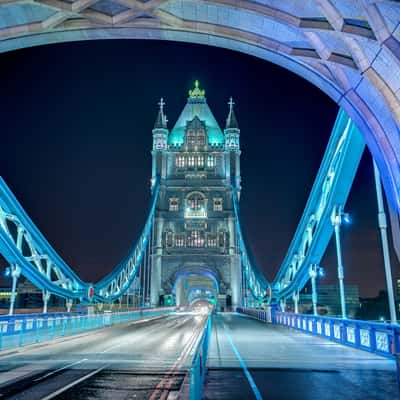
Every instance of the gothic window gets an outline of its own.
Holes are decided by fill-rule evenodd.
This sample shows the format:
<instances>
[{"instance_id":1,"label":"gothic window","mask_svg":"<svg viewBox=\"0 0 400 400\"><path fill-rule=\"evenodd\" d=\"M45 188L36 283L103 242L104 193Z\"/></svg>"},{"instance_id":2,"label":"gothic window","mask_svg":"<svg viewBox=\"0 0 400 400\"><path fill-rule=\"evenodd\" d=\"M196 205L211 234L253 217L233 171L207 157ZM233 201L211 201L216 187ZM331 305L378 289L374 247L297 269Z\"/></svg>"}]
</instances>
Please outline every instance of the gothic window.
<instances>
[{"instance_id":1,"label":"gothic window","mask_svg":"<svg viewBox=\"0 0 400 400\"><path fill-rule=\"evenodd\" d=\"M217 239L216 235L208 235L207 240L207 247L216 247L217 245Z\"/></svg>"},{"instance_id":2,"label":"gothic window","mask_svg":"<svg viewBox=\"0 0 400 400\"><path fill-rule=\"evenodd\" d=\"M218 197L213 199L213 210L216 211L222 211L223 209L223 207L222 198Z\"/></svg>"},{"instance_id":3,"label":"gothic window","mask_svg":"<svg viewBox=\"0 0 400 400\"><path fill-rule=\"evenodd\" d=\"M214 168L216 165L216 159L214 155L208 155L207 160L207 167L210 168Z\"/></svg>"},{"instance_id":4,"label":"gothic window","mask_svg":"<svg viewBox=\"0 0 400 400\"><path fill-rule=\"evenodd\" d=\"M187 132L187 144L190 146L194 146L196 143L196 135L194 130L193 129L189 129Z\"/></svg>"},{"instance_id":5,"label":"gothic window","mask_svg":"<svg viewBox=\"0 0 400 400\"><path fill-rule=\"evenodd\" d=\"M169 211L178 211L179 209L179 199L176 197L171 197L169 200Z\"/></svg>"},{"instance_id":6,"label":"gothic window","mask_svg":"<svg viewBox=\"0 0 400 400\"><path fill-rule=\"evenodd\" d=\"M183 234L176 234L175 237L175 247L184 247L185 245L185 235Z\"/></svg>"},{"instance_id":7,"label":"gothic window","mask_svg":"<svg viewBox=\"0 0 400 400\"><path fill-rule=\"evenodd\" d=\"M190 167L194 167L195 165L195 156L193 155L189 155L188 158L188 166Z\"/></svg>"},{"instance_id":8,"label":"gothic window","mask_svg":"<svg viewBox=\"0 0 400 400\"><path fill-rule=\"evenodd\" d=\"M172 247L173 243L173 232L169 230L165 232L165 241L166 247Z\"/></svg>"},{"instance_id":9,"label":"gothic window","mask_svg":"<svg viewBox=\"0 0 400 400\"><path fill-rule=\"evenodd\" d=\"M225 247L226 239L226 232L222 231L220 232L219 233L219 247Z\"/></svg>"},{"instance_id":10,"label":"gothic window","mask_svg":"<svg viewBox=\"0 0 400 400\"><path fill-rule=\"evenodd\" d=\"M188 237L188 247L204 247L205 242L204 237L204 232L195 230L196 231L191 231Z\"/></svg>"},{"instance_id":11,"label":"gothic window","mask_svg":"<svg viewBox=\"0 0 400 400\"><path fill-rule=\"evenodd\" d=\"M197 137L196 144L199 146L204 146L205 144L205 133L203 129L201 129L197 131Z\"/></svg>"},{"instance_id":12,"label":"gothic window","mask_svg":"<svg viewBox=\"0 0 400 400\"><path fill-rule=\"evenodd\" d=\"M175 165L178 167L185 167L185 157L182 155L176 155L175 160Z\"/></svg>"},{"instance_id":13,"label":"gothic window","mask_svg":"<svg viewBox=\"0 0 400 400\"><path fill-rule=\"evenodd\" d=\"M201 168L204 167L204 155L198 155L197 160L197 166Z\"/></svg>"},{"instance_id":14,"label":"gothic window","mask_svg":"<svg viewBox=\"0 0 400 400\"><path fill-rule=\"evenodd\" d=\"M205 196L199 192L194 192L189 194L186 200L185 217L190 218L203 218L207 217L206 202Z\"/></svg>"}]
</instances>

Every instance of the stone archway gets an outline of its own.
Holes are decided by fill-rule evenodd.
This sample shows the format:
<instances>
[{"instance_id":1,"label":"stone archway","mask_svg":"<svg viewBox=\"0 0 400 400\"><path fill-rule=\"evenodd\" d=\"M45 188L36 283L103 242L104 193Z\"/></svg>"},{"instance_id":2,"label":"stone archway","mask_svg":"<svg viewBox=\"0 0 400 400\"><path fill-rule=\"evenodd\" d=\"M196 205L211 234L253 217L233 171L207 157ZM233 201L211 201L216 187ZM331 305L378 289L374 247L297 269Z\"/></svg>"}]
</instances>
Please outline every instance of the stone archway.
<instances>
[{"instance_id":1,"label":"stone archway","mask_svg":"<svg viewBox=\"0 0 400 400\"><path fill-rule=\"evenodd\" d=\"M210 1L188 0L78 0L74 1L54 0L39 0L32 2L9 0L0 4L0 52L43 44L82 40L117 38L157 39L189 42L222 47L246 53L270 61L296 73L317 86L341 106L350 116L362 132L380 170L390 204L398 216L400 204L400 4L387 0L280 0L265 0L258 2L243 0L214 0Z\"/></svg>"}]
</instances>

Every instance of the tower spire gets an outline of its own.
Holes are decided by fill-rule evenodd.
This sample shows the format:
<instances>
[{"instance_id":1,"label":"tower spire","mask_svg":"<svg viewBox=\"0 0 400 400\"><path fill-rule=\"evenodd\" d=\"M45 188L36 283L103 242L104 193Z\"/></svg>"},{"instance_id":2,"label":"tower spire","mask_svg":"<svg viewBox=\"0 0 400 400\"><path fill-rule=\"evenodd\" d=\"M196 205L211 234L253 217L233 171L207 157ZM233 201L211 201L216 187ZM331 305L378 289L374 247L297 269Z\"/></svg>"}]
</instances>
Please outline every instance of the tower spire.
<instances>
[{"instance_id":1,"label":"tower spire","mask_svg":"<svg viewBox=\"0 0 400 400\"><path fill-rule=\"evenodd\" d=\"M232 97L230 97L230 99L228 103L229 107L229 113L226 122L226 128L224 129L239 129L238 123L235 115L233 107L235 103L234 102Z\"/></svg>"},{"instance_id":2,"label":"tower spire","mask_svg":"<svg viewBox=\"0 0 400 400\"><path fill-rule=\"evenodd\" d=\"M158 104L159 106L159 111L154 125L154 129L166 129L167 127L167 119L165 114L164 113L164 107L166 103L165 103L163 98L161 96L161 98Z\"/></svg>"}]
</instances>

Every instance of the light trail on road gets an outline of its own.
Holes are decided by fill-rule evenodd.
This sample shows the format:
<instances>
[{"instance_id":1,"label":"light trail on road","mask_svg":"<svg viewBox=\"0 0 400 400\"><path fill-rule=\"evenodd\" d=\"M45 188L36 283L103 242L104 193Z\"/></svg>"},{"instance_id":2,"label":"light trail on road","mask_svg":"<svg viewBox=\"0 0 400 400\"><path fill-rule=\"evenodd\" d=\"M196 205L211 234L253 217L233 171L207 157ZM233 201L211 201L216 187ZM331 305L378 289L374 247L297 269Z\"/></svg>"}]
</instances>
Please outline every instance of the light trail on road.
<instances>
[{"instance_id":1,"label":"light trail on road","mask_svg":"<svg viewBox=\"0 0 400 400\"><path fill-rule=\"evenodd\" d=\"M170 392L179 391L182 383L190 367L193 349L204 327L206 317L190 313L181 313L159 318L110 327L102 330L66 340L57 340L44 346L30 346L13 354L0 355L0 399L32 400L41 399L59 399L112 398L116 400L128 391L131 395L135 393L138 399L166 399Z\"/></svg>"}]
</instances>

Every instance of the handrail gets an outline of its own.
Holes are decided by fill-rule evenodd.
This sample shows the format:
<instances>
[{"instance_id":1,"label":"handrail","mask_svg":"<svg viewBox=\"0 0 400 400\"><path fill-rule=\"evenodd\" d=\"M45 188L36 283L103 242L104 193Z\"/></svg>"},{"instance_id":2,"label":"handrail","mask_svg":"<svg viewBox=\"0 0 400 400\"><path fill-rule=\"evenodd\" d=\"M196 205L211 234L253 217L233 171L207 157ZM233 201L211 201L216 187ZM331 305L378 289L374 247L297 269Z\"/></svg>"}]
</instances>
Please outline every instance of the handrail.
<instances>
[{"instance_id":1,"label":"handrail","mask_svg":"<svg viewBox=\"0 0 400 400\"><path fill-rule=\"evenodd\" d=\"M204 329L194 351L194 354L190 370L190 400L202 400L203 396L203 389L206 373L206 368L211 332L211 326L212 314L210 313L204 326Z\"/></svg>"}]
</instances>

